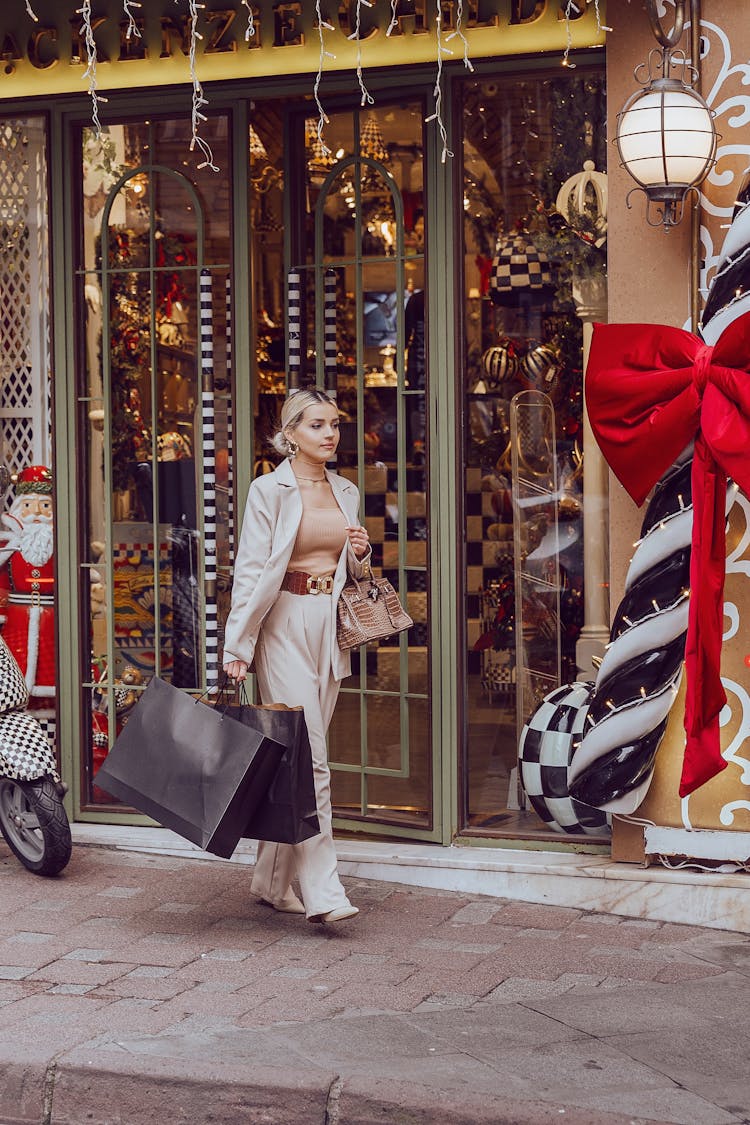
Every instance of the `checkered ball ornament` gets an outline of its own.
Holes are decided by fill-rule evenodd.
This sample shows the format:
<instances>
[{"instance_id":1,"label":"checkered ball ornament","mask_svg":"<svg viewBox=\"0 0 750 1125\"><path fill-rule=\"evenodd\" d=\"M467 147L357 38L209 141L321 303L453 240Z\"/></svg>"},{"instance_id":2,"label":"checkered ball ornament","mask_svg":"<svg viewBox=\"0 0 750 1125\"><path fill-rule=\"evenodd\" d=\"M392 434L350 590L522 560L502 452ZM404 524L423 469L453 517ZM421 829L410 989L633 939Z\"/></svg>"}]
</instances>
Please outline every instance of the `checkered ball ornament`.
<instances>
[{"instance_id":1,"label":"checkered ball ornament","mask_svg":"<svg viewBox=\"0 0 750 1125\"><path fill-rule=\"evenodd\" d=\"M30 713L18 711L0 716L0 775L19 781L31 781L47 774L56 775L56 762L47 736L40 724Z\"/></svg>"},{"instance_id":2,"label":"checkered ball ornament","mask_svg":"<svg viewBox=\"0 0 750 1125\"><path fill-rule=\"evenodd\" d=\"M540 291L552 286L553 281L551 266L547 255L535 247L522 233L507 237L503 237L498 240L489 278L489 296L495 304L512 304L519 292L525 290Z\"/></svg>"},{"instance_id":3,"label":"checkered ball ornament","mask_svg":"<svg viewBox=\"0 0 750 1125\"><path fill-rule=\"evenodd\" d=\"M610 819L607 814L572 798L568 789L569 767L576 749L583 737L584 726L594 687L592 682L576 682L562 686L548 694L523 728L519 744L519 769L522 785L535 812L553 830L561 833L600 835L608 830Z\"/></svg>"}]
</instances>

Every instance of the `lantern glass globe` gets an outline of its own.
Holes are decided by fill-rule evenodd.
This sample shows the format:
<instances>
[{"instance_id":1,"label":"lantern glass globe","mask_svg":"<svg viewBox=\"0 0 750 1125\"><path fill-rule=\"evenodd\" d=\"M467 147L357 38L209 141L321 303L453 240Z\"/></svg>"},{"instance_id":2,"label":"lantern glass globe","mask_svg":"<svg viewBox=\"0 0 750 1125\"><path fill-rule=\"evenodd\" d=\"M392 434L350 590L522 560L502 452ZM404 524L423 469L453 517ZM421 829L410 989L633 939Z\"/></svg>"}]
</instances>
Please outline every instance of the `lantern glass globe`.
<instances>
[{"instance_id":1,"label":"lantern glass globe","mask_svg":"<svg viewBox=\"0 0 750 1125\"><path fill-rule=\"evenodd\" d=\"M716 144L716 135L711 111L700 96L680 83L677 89L651 87L638 94L623 110L619 118L617 140L622 163L633 178L644 187L655 187L659 185L695 185L700 183L712 165Z\"/></svg>"}]
</instances>

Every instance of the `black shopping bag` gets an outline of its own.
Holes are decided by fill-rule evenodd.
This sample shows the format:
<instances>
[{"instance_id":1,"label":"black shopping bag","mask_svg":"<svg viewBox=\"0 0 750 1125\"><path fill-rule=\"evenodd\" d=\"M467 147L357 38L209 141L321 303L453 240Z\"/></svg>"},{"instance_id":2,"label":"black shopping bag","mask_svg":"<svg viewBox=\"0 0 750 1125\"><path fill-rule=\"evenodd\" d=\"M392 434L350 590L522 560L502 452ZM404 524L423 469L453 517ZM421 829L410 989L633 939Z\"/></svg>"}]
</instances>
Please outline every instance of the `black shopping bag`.
<instances>
[{"instance_id":1,"label":"black shopping bag","mask_svg":"<svg viewBox=\"0 0 750 1125\"><path fill-rule=\"evenodd\" d=\"M207 851L227 859L245 832L247 821L273 779L287 744L277 742L270 734L203 703L161 679L153 677L95 779L99 786Z\"/></svg>"},{"instance_id":2,"label":"black shopping bag","mask_svg":"<svg viewBox=\"0 0 750 1125\"><path fill-rule=\"evenodd\" d=\"M285 744L285 750L270 786L248 819L242 834L246 838L284 843L299 843L320 833L317 809L310 742L302 707L289 708L281 704L266 706L232 706L227 709L228 714L272 739Z\"/></svg>"}]
</instances>

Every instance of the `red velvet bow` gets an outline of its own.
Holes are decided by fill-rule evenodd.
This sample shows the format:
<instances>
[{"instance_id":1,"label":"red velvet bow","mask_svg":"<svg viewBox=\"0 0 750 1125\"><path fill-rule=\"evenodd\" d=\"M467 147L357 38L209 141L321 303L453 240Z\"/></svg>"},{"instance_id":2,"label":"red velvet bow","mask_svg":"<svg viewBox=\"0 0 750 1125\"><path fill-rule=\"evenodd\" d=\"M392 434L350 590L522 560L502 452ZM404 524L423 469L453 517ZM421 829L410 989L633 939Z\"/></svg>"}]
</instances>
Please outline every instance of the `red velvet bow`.
<instances>
[{"instance_id":1,"label":"red velvet bow","mask_svg":"<svg viewBox=\"0 0 750 1125\"><path fill-rule=\"evenodd\" d=\"M641 506L651 488L692 440L696 439L692 470L693 525L691 567L691 595L686 649L687 695L685 722L687 740L679 793L685 797L727 766L720 750L718 715L726 700L720 677L725 561L725 500L727 475L750 494L750 314L744 314L729 326L713 348L684 330L655 325L596 325L586 375L586 400L592 428L607 461L635 502Z\"/></svg>"}]
</instances>

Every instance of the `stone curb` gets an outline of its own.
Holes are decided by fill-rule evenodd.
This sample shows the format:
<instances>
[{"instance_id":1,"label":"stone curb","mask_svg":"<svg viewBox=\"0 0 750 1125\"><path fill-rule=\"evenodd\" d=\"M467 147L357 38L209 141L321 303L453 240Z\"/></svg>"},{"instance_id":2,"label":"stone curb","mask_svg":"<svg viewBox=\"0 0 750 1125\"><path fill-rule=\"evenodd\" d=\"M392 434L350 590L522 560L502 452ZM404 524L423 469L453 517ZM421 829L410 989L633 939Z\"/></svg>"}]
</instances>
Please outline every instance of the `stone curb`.
<instances>
[{"instance_id":1,"label":"stone curb","mask_svg":"<svg viewBox=\"0 0 750 1125\"><path fill-rule=\"evenodd\" d=\"M162 1125L166 1120L172 1125L253 1125L503 1125L548 1125L566 1118L577 1125L647 1125L642 1118L545 1102L508 1100L499 1089L497 1096L472 1096L471 1090L458 1088L450 1095L418 1083L357 1076L347 1079L321 1071L287 1067L266 1067L253 1077L251 1065L207 1064L197 1073L194 1064L171 1058L141 1057L114 1052L77 1049L48 1063L5 1062L0 1051L0 1125ZM667 1125L650 1119L648 1125Z\"/></svg>"}]
</instances>

